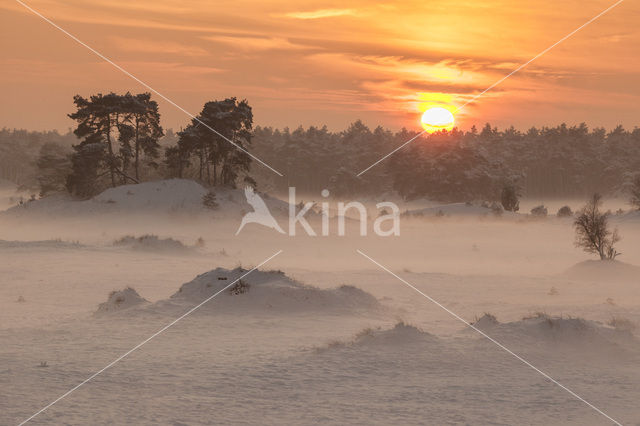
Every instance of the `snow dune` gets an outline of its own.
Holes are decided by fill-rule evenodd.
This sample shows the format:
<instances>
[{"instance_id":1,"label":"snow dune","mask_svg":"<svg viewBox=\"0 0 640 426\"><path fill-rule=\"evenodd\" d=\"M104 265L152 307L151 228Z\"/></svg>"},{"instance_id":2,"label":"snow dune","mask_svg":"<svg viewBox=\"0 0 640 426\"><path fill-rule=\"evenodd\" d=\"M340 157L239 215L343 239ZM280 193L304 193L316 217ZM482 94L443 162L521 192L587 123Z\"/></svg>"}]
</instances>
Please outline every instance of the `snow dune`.
<instances>
[{"instance_id":1,"label":"snow dune","mask_svg":"<svg viewBox=\"0 0 640 426\"><path fill-rule=\"evenodd\" d=\"M348 285L343 285L336 288L322 289L301 283L287 276L282 271L271 271L255 270L248 274L248 269L238 267L234 269L218 268L198 276L190 282L184 284L169 298L145 307L155 312L173 312L173 308L183 309L187 306L194 306L221 291L215 299L200 308L201 312L231 312L237 315L240 312L254 312L279 314L286 313L315 312L356 314L366 312L384 312L384 308L374 296L358 288ZM121 310L107 307L114 305L113 298L122 296L124 302L120 307L138 306L143 299L133 289L126 289L120 292L113 292L109 297L109 301L100 305L99 310Z\"/></svg>"},{"instance_id":2,"label":"snow dune","mask_svg":"<svg viewBox=\"0 0 640 426\"><path fill-rule=\"evenodd\" d=\"M215 189L217 208L209 209L203 205L203 197L210 191L195 181L186 179L169 179L121 186L110 188L88 200L75 200L67 194L56 194L10 208L5 214L16 216L43 215L50 217L63 217L98 214L154 214L205 213L217 216L240 216L252 209L245 200L244 189L220 188ZM288 213L288 204L265 194L260 194L273 215Z\"/></svg>"}]
</instances>

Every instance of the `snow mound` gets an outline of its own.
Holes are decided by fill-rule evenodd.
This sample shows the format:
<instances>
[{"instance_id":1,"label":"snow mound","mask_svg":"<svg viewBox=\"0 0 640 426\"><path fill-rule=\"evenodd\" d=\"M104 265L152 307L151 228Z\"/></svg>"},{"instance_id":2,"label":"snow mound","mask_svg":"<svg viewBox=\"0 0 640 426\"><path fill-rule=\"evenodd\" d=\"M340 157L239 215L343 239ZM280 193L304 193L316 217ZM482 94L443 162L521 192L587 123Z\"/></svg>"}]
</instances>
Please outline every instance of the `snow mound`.
<instances>
[{"instance_id":1,"label":"snow mound","mask_svg":"<svg viewBox=\"0 0 640 426\"><path fill-rule=\"evenodd\" d=\"M249 212L253 211L253 207L249 205L243 188L234 189L228 188L214 188L215 199L218 206L212 210L213 214L217 216L240 218ZM275 218L288 218L289 210L289 203L264 193L258 192L257 195L263 200L269 211ZM279 223L284 227L285 223ZM313 215L308 214L308 217Z\"/></svg>"},{"instance_id":2,"label":"snow mound","mask_svg":"<svg viewBox=\"0 0 640 426\"><path fill-rule=\"evenodd\" d=\"M640 284L640 267L615 260L610 261L608 260L603 261L599 260L589 260L576 264L562 274L568 278L578 280L602 282L605 283L613 281L636 283Z\"/></svg>"},{"instance_id":3,"label":"snow mound","mask_svg":"<svg viewBox=\"0 0 640 426\"><path fill-rule=\"evenodd\" d=\"M149 303L146 299L142 298L133 288L128 287L123 290L117 291L112 291L109 295L107 301L99 305L96 312L97 314L121 311L140 305Z\"/></svg>"},{"instance_id":4,"label":"snow mound","mask_svg":"<svg viewBox=\"0 0 640 426\"><path fill-rule=\"evenodd\" d=\"M114 242L114 246L126 247L133 250L157 252L191 252L195 248L187 246L180 241L170 238L162 239L155 235L145 235L136 238L135 236L127 235Z\"/></svg>"},{"instance_id":5,"label":"snow mound","mask_svg":"<svg viewBox=\"0 0 640 426\"><path fill-rule=\"evenodd\" d=\"M537 313L521 320L507 323L499 323L497 320L483 317L474 324L474 326L490 335L505 339L527 337L535 342L544 342L558 345L597 348L613 348L623 345L631 344L636 345L635 339L630 330L605 325L599 322L579 318L550 316L543 313Z\"/></svg>"},{"instance_id":6,"label":"snow mound","mask_svg":"<svg viewBox=\"0 0 640 426\"><path fill-rule=\"evenodd\" d=\"M290 312L310 310L319 311L346 311L353 312L381 308L375 297L368 293L355 287L346 285L331 289L322 289L300 283L291 279L279 271L266 271L256 270L247 274L248 270L241 268L231 270L218 268L199 276L184 285L171 297L171 301L187 301L191 303L201 302L217 293L222 292L216 299L215 310L242 310L255 311Z\"/></svg>"},{"instance_id":7,"label":"snow mound","mask_svg":"<svg viewBox=\"0 0 640 426\"><path fill-rule=\"evenodd\" d=\"M416 327L399 321L393 328L384 330L378 330L366 329L359 333L354 340L354 344L359 345L372 345L395 346L404 345L427 341L434 341L438 339L435 336Z\"/></svg>"},{"instance_id":8,"label":"snow mound","mask_svg":"<svg viewBox=\"0 0 640 426\"><path fill-rule=\"evenodd\" d=\"M202 198L208 191L201 185L194 181L183 179L172 179L128 185L124 185L108 189L89 201L100 204L110 204L121 210L141 211L150 210L154 211L158 210L171 211L200 209L202 205Z\"/></svg>"},{"instance_id":9,"label":"snow mound","mask_svg":"<svg viewBox=\"0 0 640 426\"><path fill-rule=\"evenodd\" d=\"M439 341L437 337L414 326L399 321L392 329L370 328L366 328L356 334L352 340L348 341L333 341L322 347L315 348L316 352L322 352L334 349L364 349L369 353L369 348L373 347L376 351L387 349L396 351L399 349L404 350L408 348L417 346L423 348L427 347L432 349L438 345Z\"/></svg>"},{"instance_id":10,"label":"snow mound","mask_svg":"<svg viewBox=\"0 0 640 426\"><path fill-rule=\"evenodd\" d=\"M142 213L150 214L203 213L219 216L228 216L240 218L254 209L247 203L244 189L220 188L208 189L194 181L185 179L170 179L137 184L123 185L108 189L90 200L76 200L67 194L56 194L9 208L6 213L15 216L29 214L66 217L95 214L123 213L127 214ZM288 203L261 193L261 197L272 214L277 217L288 214ZM212 192L215 196L215 206L206 207L203 202L203 197Z\"/></svg>"},{"instance_id":11,"label":"snow mound","mask_svg":"<svg viewBox=\"0 0 640 426\"><path fill-rule=\"evenodd\" d=\"M476 327L480 329L489 329L497 325L499 325L497 318L493 315L489 313L485 313L483 316L476 320L473 324Z\"/></svg>"}]
</instances>

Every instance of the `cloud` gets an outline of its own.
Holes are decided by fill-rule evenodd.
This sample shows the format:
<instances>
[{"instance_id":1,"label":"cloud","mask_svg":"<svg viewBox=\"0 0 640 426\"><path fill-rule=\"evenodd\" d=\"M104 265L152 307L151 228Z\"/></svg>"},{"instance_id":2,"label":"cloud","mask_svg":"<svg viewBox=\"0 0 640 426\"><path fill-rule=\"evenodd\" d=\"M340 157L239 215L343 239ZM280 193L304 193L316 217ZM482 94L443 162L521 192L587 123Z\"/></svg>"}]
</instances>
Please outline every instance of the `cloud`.
<instances>
[{"instance_id":1,"label":"cloud","mask_svg":"<svg viewBox=\"0 0 640 426\"><path fill-rule=\"evenodd\" d=\"M282 37L273 37L254 35L256 36L250 36L217 35L213 36L204 36L203 39L215 42L226 44L236 49L247 51L287 50L304 50L309 48L305 46L293 43L286 38Z\"/></svg>"},{"instance_id":2,"label":"cloud","mask_svg":"<svg viewBox=\"0 0 640 426\"><path fill-rule=\"evenodd\" d=\"M165 41L142 39L127 38L118 36L112 36L111 39L115 46L123 51L132 52L166 53L188 56L205 56L210 53L205 49L195 46L169 41Z\"/></svg>"},{"instance_id":3,"label":"cloud","mask_svg":"<svg viewBox=\"0 0 640 426\"><path fill-rule=\"evenodd\" d=\"M307 20L319 19L335 17L344 16L352 16L356 15L356 11L353 9L319 9L319 10L303 12L292 12L281 15L282 16L289 18Z\"/></svg>"},{"instance_id":4,"label":"cloud","mask_svg":"<svg viewBox=\"0 0 640 426\"><path fill-rule=\"evenodd\" d=\"M155 73L167 75L175 75L176 73L195 76L196 75L200 75L204 76L214 74L224 73L227 70L208 66L203 66L191 65L179 62L142 61L124 61L120 63L125 69L138 70L151 70ZM99 63L107 69L113 66L104 62Z\"/></svg>"}]
</instances>

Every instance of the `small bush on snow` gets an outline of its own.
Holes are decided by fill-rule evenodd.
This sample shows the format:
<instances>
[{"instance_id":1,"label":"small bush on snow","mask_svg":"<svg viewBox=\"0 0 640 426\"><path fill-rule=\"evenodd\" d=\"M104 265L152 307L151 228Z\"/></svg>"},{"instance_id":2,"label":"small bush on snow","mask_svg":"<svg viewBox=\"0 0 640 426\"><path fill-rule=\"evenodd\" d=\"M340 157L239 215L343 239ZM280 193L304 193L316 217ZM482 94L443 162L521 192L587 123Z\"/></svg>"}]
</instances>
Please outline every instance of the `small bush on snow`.
<instances>
[{"instance_id":1,"label":"small bush on snow","mask_svg":"<svg viewBox=\"0 0 640 426\"><path fill-rule=\"evenodd\" d=\"M557 217L569 217L573 216L573 212L569 206L567 204L559 209L557 213Z\"/></svg>"},{"instance_id":2,"label":"small bush on snow","mask_svg":"<svg viewBox=\"0 0 640 426\"><path fill-rule=\"evenodd\" d=\"M546 217L548 213L548 212L547 208L543 205L539 205L539 206L534 207L530 212L532 216L539 217Z\"/></svg>"},{"instance_id":3,"label":"small bush on snow","mask_svg":"<svg viewBox=\"0 0 640 426\"><path fill-rule=\"evenodd\" d=\"M248 292L250 287L250 284L241 279L239 281L229 288L229 293L233 295L238 295L243 294Z\"/></svg>"}]
</instances>

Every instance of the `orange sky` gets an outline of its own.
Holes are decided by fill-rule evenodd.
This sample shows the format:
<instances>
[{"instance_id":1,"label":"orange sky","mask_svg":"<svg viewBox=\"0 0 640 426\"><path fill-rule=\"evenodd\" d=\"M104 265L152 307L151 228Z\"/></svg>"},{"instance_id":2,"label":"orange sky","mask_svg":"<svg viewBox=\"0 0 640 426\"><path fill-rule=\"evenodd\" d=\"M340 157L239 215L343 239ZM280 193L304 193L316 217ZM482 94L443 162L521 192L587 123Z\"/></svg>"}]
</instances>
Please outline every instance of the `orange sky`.
<instances>
[{"instance_id":1,"label":"orange sky","mask_svg":"<svg viewBox=\"0 0 640 426\"><path fill-rule=\"evenodd\" d=\"M610 5L609 0L453 1L260 1L66 0L25 0L28 4L194 114L200 111L205 101L233 96L248 99L253 108L256 125L288 126L325 124L337 131L359 117L372 127L379 124L395 129L405 126L419 130L420 102L438 99L460 105ZM501 127L513 124L519 128L586 121L590 126L640 125L640 62L638 48L640 40L640 3L628 0L466 108L455 118L462 129L489 121ZM144 88L12 0L0 2L0 26L2 49L0 127L65 130L73 124L65 115L73 110L73 94L88 95L99 92L140 92ZM190 120L181 112L158 98L165 128L185 126Z\"/></svg>"}]
</instances>

